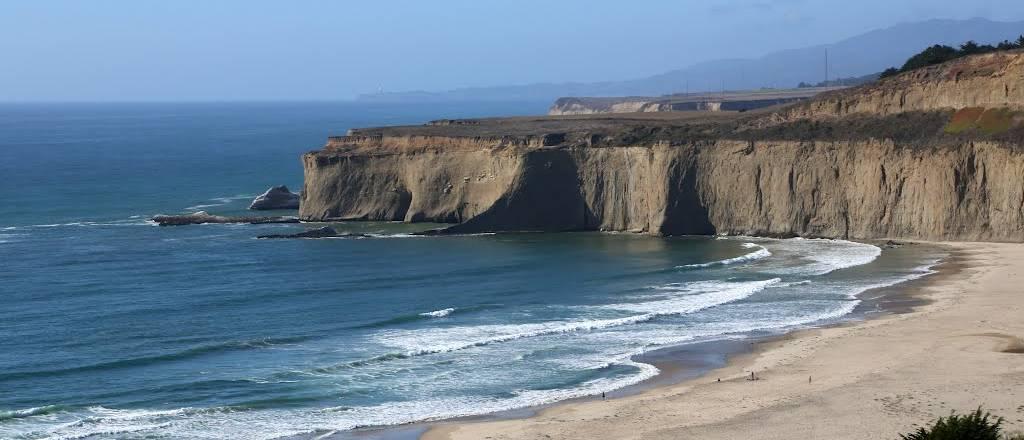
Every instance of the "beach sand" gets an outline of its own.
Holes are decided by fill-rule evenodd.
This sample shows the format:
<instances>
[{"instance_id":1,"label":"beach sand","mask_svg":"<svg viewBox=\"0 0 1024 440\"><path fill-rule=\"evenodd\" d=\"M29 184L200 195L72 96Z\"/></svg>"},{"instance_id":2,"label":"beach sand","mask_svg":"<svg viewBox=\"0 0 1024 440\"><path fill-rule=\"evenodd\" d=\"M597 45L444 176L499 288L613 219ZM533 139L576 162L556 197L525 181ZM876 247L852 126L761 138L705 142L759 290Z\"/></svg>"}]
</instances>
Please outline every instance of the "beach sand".
<instances>
[{"instance_id":1,"label":"beach sand","mask_svg":"<svg viewBox=\"0 0 1024 440\"><path fill-rule=\"evenodd\" d=\"M586 438L630 439L736 439L741 438L774 439L813 438L864 439L895 438L952 411L967 412L980 406L1005 418L1007 431L1024 431L1024 244L947 243L955 252L954 262L913 289L930 302L907 313L822 329L804 330L758 346L753 352L732 359L726 366L693 380L655 388L619 399L579 401L556 405L527 418L476 422L458 421L437 424L423 435L424 440L457 439L568 439ZM759 380L748 380L753 372Z\"/></svg>"}]
</instances>

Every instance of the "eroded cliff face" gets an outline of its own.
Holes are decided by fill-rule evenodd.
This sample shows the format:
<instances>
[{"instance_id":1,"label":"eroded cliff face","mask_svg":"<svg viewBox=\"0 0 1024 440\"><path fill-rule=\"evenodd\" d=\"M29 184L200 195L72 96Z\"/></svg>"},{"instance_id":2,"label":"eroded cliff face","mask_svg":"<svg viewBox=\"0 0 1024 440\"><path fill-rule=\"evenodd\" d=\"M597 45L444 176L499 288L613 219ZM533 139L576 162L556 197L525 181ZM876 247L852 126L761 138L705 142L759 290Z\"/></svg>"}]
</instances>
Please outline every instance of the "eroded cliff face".
<instances>
[{"instance_id":1,"label":"eroded cliff face","mask_svg":"<svg viewBox=\"0 0 1024 440\"><path fill-rule=\"evenodd\" d=\"M723 140L681 145L662 144L600 148L505 145L484 139L476 148L424 149L398 154L379 154L318 152L305 155L306 175L301 214L306 220L353 219L452 222L451 232L604 230L670 234L731 234L826 237L858 239L889 238L953 240L1024 241L1024 155L1007 146L988 142L968 143L937 148L909 148L882 141L838 142L756 142Z\"/></svg>"},{"instance_id":2,"label":"eroded cliff face","mask_svg":"<svg viewBox=\"0 0 1024 440\"><path fill-rule=\"evenodd\" d=\"M888 142L862 142L756 143L744 149L738 144L723 143L710 154L702 154L701 169L709 171L700 184L701 199L709 206L710 220L719 232L758 235L794 235L860 239L897 238L946 240L1023 241L1024 234L1024 155L1004 145L988 143L969 143L933 149L907 148Z\"/></svg>"}]
</instances>

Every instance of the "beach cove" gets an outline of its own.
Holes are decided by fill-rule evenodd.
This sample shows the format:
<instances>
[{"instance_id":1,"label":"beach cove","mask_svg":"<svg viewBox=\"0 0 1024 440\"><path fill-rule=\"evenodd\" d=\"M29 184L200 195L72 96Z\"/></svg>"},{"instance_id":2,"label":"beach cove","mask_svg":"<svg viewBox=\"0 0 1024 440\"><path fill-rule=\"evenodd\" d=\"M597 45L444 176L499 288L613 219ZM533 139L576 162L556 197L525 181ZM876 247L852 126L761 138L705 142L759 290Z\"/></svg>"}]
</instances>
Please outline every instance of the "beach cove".
<instances>
[{"instance_id":1,"label":"beach cove","mask_svg":"<svg viewBox=\"0 0 1024 440\"><path fill-rule=\"evenodd\" d=\"M531 418L470 423L440 424L426 433L424 439L612 438L762 438L838 438L851 439L892 438L955 410L965 412L981 406L1005 418L1008 432L1024 429L1024 355L1024 323L1020 321L1024 300L1019 287L1024 280L1024 246L1017 244L943 243L955 251L953 260L917 287L915 294L931 301L907 314L895 314L854 324L800 331L781 339L760 345L753 353L737 357L726 366L696 379L618 399L569 403L546 409ZM759 380L748 381L752 371Z\"/></svg>"}]
</instances>

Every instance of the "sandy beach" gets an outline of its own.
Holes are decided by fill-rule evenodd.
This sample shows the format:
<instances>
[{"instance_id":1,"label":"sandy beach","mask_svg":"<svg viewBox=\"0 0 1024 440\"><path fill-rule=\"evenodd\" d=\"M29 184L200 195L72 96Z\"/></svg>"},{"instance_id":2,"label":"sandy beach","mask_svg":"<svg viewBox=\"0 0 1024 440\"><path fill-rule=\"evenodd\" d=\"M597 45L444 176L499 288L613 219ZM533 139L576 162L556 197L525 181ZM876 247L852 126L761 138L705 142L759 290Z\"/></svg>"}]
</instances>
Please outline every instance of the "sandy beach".
<instances>
[{"instance_id":1,"label":"sandy beach","mask_svg":"<svg viewBox=\"0 0 1024 440\"><path fill-rule=\"evenodd\" d=\"M727 366L690 381L656 388L624 398L566 403L548 408L527 419L440 423L424 434L426 440L457 439L550 439L595 438L675 439L682 438L721 439L751 438L766 439L816 438L867 439L894 438L953 410L964 412L981 406L1005 419L1008 432L1024 430L1024 244L946 243L955 251L953 261L913 290L930 302L909 313L892 315L848 325L802 331L760 346L750 354L735 357ZM750 381L752 371L758 380Z\"/></svg>"}]
</instances>

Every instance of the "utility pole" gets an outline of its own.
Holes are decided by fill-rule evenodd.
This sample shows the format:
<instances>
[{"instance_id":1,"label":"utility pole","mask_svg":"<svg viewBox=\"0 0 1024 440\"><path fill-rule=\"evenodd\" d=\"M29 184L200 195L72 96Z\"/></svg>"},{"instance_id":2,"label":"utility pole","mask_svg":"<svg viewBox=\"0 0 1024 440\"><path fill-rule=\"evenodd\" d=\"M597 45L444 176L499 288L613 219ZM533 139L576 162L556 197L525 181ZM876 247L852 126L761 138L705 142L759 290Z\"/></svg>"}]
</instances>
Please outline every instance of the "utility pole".
<instances>
[{"instance_id":1,"label":"utility pole","mask_svg":"<svg viewBox=\"0 0 1024 440\"><path fill-rule=\"evenodd\" d=\"M829 49L825 48L825 79L824 83L825 87L828 87L829 75L829 67L828 54L828 50Z\"/></svg>"}]
</instances>

